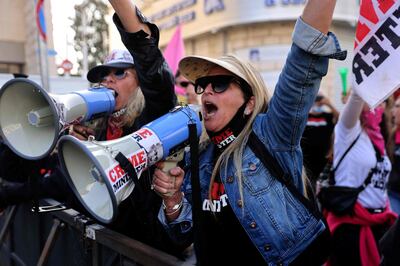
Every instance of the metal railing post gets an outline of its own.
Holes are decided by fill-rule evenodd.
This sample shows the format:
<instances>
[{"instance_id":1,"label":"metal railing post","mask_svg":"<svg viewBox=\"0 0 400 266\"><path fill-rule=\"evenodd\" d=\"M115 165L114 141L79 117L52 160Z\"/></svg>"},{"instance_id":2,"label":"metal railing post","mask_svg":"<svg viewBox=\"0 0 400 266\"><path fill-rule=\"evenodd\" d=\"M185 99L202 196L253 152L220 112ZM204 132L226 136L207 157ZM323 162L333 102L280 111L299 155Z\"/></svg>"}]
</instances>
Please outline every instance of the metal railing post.
<instances>
[{"instance_id":1,"label":"metal railing post","mask_svg":"<svg viewBox=\"0 0 400 266\"><path fill-rule=\"evenodd\" d=\"M53 224L47 239L44 247L38 261L37 266L41 266L45 265L49 256L51 250L57 238L60 231L60 229L64 227L64 223L63 223L58 219L53 219Z\"/></svg>"}]
</instances>

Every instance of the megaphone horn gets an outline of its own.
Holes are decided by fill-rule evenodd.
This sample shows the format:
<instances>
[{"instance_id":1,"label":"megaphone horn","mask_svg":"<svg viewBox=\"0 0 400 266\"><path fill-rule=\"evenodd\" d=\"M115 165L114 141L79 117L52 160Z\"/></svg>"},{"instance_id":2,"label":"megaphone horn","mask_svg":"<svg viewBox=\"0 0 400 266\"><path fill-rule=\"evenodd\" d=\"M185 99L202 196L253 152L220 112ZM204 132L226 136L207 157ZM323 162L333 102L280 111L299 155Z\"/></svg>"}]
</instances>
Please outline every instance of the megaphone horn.
<instances>
[{"instance_id":1,"label":"megaphone horn","mask_svg":"<svg viewBox=\"0 0 400 266\"><path fill-rule=\"evenodd\" d=\"M47 92L36 83L26 78L15 78L5 83L0 91L0 133L7 145L17 154L25 159L34 160L40 159L48 155L54 148L58 140L59 134L63 127L71 123L75 123L89 120L102 115L112 113L115 106L115 99L113 91L105 88L99 88L79 91L66 94L51 94Z\"/></svg>"},{"instance_id":2,"label":"megaphone horn","mask_svg":"<svg viewBox=\"0 0 400 266\"><path fill-rule=\"evenodd\" d=\"M132 177L127 174L116 159L118 155L123 154L133 166L138 178L144 170L157 162L166 158L186 146L189 136L188 123L195 123L199 137L202 130L199 111L198 107L192 105L178 108L173 110L143 127L135 132L119 139L107 141L81 141L71 136L61 136L58 146L59 155L61 166L66 174L67 180L75 194L88 211L98 220L104 223L110 223L116 218L118 205L131 194L135 185L132 181Z\"/></svg>"}]
</instances>

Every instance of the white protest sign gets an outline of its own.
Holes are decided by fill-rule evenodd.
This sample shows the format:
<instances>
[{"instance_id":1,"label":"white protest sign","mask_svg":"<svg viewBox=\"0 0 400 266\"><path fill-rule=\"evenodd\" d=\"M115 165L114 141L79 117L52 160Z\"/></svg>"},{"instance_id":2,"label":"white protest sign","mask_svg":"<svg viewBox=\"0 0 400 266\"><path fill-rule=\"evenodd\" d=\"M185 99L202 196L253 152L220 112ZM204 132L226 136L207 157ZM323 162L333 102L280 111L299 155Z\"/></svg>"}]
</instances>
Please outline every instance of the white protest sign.
<instances>
[{"instance_id":1,"label":"white protest sign","mask_svg":"<svg viewBox=\"0 0 400 266\"><path fill-rule=\"evenodd\" d=\"M353 77L352 84L354 89L371 108L375 107L389 96L400 86L400 1L390 0L362 0L360 7L360 16L357 27L353 63L352 67Z\"/></svg>"}]
</instances>

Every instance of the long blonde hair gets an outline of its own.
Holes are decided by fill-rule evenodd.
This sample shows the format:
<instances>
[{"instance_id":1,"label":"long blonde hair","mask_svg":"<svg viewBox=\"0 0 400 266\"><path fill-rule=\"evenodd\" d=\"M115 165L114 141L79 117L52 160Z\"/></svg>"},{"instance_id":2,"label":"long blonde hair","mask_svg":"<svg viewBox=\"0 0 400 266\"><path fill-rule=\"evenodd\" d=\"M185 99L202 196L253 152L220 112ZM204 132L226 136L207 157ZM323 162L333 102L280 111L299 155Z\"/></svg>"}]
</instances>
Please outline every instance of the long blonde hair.
<instances>
[{"instance_id":1,"label":"long blonde hair","mask_svg":"<svg viewBox=\"0 0 400 266\"><path fill-rule=\"evenodd\" d=\"M265 112L270 98L265 84L260 74L251 64L246 61L244 61L233 55L228 55L218 58L234 66L239 69L245 79L250 85L252 94L255 98L255 104L254 109L241 133L237 137L235 141L230 144L217 160L212 173L210 184L212 184L221 166L224 166L226 172L229 158L233 158L235 168L238 175L240 195L243 202L242 178L243 180L242 171L242 155L246 145L247 141L252 129L252 125L256 117L260 113ZM211 187L210 185L209 196L211 200Z\"/></svg>"},{"instance_id":2,"label":"long blonde hair","mask_svg":"<svg viewBox=\"0 0 400 266\"><path fill-rule=\"evenodd\" d=\"M145 101L144 96L139 86L135 91L130 97L128 103L126 112L123 117L123 125L128 127L132 126L135 120L142 112L145 106Z\"/></svg>"},{"instance_id":3,"label":"long blonde hair","mask_svg":"<svg viewBox=\"0 0 400 266\"><path fill-rule=\"evenodd\" d=\"M242 156L247 143L247 141L252 130L253 123L258 114L266 111L270 98L267 87L264 82L260 74L250 63L239 58L234 55L225 55L225 56L218 58L230 64L239 70L244 78L250 85L252 94L255 99L255 103L253 111L243 129L234 142L231 143L222 153L217 160L214 166L210 182L209 193L209 199L211 199L211 185L214 181L217 174L222 166L226 174L229 159L233 158L234 167L236 171L238 179L240 198L244 205L243 194ZM308 197L306 186L308 179L303 166L302 170L303 190L305 192L305 196Z\"/></svg>"}]
</instances>

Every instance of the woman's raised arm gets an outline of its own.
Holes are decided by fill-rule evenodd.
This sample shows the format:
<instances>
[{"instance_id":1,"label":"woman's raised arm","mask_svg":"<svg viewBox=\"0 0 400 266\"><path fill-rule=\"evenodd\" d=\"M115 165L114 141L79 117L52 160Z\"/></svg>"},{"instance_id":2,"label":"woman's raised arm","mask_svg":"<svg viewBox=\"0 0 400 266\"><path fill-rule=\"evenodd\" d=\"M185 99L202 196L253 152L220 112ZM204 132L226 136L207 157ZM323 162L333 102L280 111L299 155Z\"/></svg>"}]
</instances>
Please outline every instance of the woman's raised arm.
<instances>
[{"instance_id":1,"label":"woman's raised arm","mask_svg":"<svg viewBox=\"0 0 400 266\"><path fill-rule=\"evenodd\" d=\"M323 33L327 34L332 21L333 12L336 4L336 0L308 0L308 1L303 11L302 18L306 23Z\"/></svg>"},{"instance_id":2,"label":"woman's raised arm","mask_svg":"<svg viewBox=\"0 0 400 266\"><path fill-rule=\"evenodd\" d=\"M136 7L132 0L109 0L109 1L120 19L124 27L127 32L137 32L141 30L145 31L147 34L151 35L151 32L149 28L146 24L142 23L138 17L136 11Z\"/></svg>"}]
</instances>

